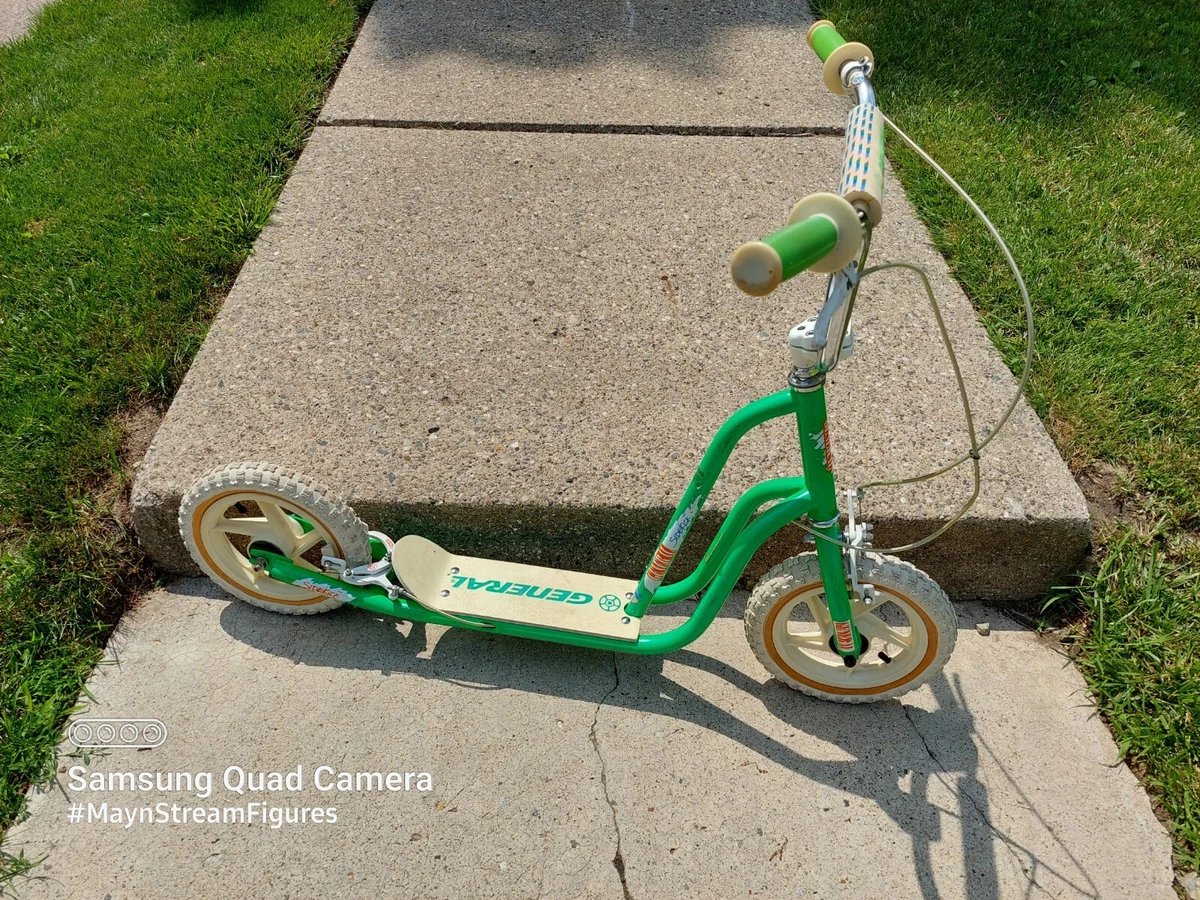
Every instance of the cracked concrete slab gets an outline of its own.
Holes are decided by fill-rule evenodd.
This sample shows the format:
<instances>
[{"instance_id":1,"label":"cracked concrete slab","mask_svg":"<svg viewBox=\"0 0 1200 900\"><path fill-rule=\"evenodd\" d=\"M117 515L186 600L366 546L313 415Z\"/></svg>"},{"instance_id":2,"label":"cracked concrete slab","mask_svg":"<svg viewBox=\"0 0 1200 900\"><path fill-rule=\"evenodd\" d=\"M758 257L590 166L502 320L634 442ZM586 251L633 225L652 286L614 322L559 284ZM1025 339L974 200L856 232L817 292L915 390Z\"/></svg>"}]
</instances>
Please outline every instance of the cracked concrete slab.
<instances>
[{"instance_id":1,"label":"cracked concrete slab","mask_svg":"<svg viewBox=\"0 0 1200 900\"><path fill-rule=\"evenodd\" d=\"M1036 636L982 603L959 604L960 640L943 676L897 702L842 708L804 697L762 675L734 619L722 620L696 643L664 661L619 656L620 683L599 719L598 737L609 768L624 773L609 797L617 805L630 890L634 896L674 896L685 886L703 896L891 896L939 898L1130 897L1167 899L1172 895L1169 841L1135 776L1123 765L1072 664ZM987 638L973 630L978 620L992 623Z\"/></svg>"},{"instance_id":2,"label":"cracked concrete slab","mask_svg":"<svg viewBox=\"0 0 1200 900\"><path fill-rule=\"evenodd\" d=\"M745 643L736 599L697 643L666 658L621 656L389 621L350 609L318 617L283 618L219 596L206 581L186 580L151 595L124 619L109 651L120 663L97 668L82 717L161 718L170 731L160 748L91 756L87 772L216 772L217 785L207 800L186 791L90 792L73 788L69 767L86 764L64 744L56 786L31 798L30 819L11 830L3 850L46 860L17 890L28 898L241 896L348 897L897 897L981 898L1172 897L1169 840L1083 692L1082 679L1062 656L992 608L960 604L960 641L945 676L899 702L849 708L806 698L768 679ZM71 803L133 806L159 803L224 807L254 801L289 807L336 807L337 824L69 824ZM318 791L311 780L317 765L350 772L429 771L431 791ZM234 764L254 772L303 770L303 789L235 794L220 783L220 772ZM654 619L652 631L674 624L682 608ZM972 627L981 619L993 624L986 638Z\"/></svg>"},{"instance_id":3,"label":"cracked concrete slab","mask_svg":"<svg viewBox=\"0 0 1200 900\"><path fill-rule=\"evenodd\" d=\"M808 49L804 37L813 17L805 4L758 0L711 0L707 2L616 0L564 3L553 0L376 0L322 113L322 121L613 124L663 127L802 128L843 128L848 104L822 88L819 61Z\"/></svg>"},{"instance_id":4,"label":"cracked concrete slab","mask_svg":"<svg viewBox=\"0 0 1200 900\"><path fill-rule=\"evenodd\" d=\"M193 580L154 594L124 618L109 653L120 665L100 665L88 685L99 701L88 714L160 718L170 733L160 749L116 752L91 762L97 771L214 772L217 784L209 802L187 792L144 795L121 793L80 798L129 806L165 801L190 806L224 806L254 799L282 806L336 808L336 824L112 827L67 824L62 811L71 776L63 770L58 787L32 799L30 821L11 830L7 844L46 859L35 880L19 886L24 897L119 897L274 896L551 897L606 896L619 889L610 809L602 797L599 766L589 736L597 705L613 683L611 655L579 663L566 648L513 657L510 646L487 641L431 654L439 636L367 615L336 614L316 622L264 617L243 603L229 604L207 581ZM349 792L316 790L313 779L322 764L341 772L429 772L433 790ZM221 772L234 764L248 771L303 771L302 793L236 795L221 785ZM80 760L62 758L64 770Z\"/></svg>"},{"instance_id":5,"label":"cracked concrete slab","mask_svg":"<svg viewBox=\"0 0 1200 900\"><path fill-rule=\"evenodd\" d=\"M841 167L842 139L584 135L318 128L167 414L136 479L133 514L140 541L157 563L175 572L195 571L176 530L180 497L204 471L233 461L259 459L290 466L332 486L373 526L393 534L420 533L455 552L637 578L713 433L739 406L786 386L788 329L818 310L824 279L808 272L766 298L747 298L732 285L727 260L740 243L776 229L797 197L829 187ZM856 310L857 351L831 377L828 393L834 463L842 485L932 471L968 447L953 377L925 296L912 276L889 270L865 281ZM1022 599L1041 596L1057 574L1076 565L1088 541L1088 514L1082 495L1036 415L1023 400L1006 430L984 451L982 495L967 519L911 559L957 598ZM904 260L926 267L941 301L983 434L1010 400L1016 384L901 192L894 189L873 243L873 262ZM798 474L796 423L777 420L747 435L728 465L678 566L692 565L735 498L760 479ZM895 546L934 531L970 496L969 474L962 468L932 482L869 492L864 514L876 525L876 546ZM802 531L787 528L756 557L748 574L752 580L801 547Z\"/></svg>"}]
</instances>

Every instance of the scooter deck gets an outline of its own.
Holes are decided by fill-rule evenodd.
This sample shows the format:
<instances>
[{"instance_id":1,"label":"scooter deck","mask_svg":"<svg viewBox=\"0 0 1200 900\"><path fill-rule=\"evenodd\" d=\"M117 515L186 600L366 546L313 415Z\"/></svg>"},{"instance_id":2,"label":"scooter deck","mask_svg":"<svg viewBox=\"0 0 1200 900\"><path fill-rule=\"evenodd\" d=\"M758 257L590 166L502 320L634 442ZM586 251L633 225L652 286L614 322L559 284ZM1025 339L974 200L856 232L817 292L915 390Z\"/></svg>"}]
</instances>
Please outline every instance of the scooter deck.
<instances>
[{"instance_id":1,"label":"scooter deck","mask_svg":"<svg viewBox=\"0 0 1200 900\"><path fill-rule=\"evenodd\" d=\"M409 535L397 541L392 554L393 567L418 601L448 613L631 641L638 639L641 619L625 615L626 595L636 589L636 581L479 558L454 555L421 536Z\"/></svg>"}]
</instances>

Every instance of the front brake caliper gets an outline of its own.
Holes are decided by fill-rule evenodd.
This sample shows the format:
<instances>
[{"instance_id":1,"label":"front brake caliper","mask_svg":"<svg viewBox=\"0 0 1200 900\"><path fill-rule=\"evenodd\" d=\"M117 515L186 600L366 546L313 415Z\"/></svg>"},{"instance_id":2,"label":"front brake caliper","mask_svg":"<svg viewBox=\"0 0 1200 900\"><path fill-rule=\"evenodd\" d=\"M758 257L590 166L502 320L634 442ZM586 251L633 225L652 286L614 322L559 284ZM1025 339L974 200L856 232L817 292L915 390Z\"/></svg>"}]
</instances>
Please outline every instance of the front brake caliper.
<instances>
[{"instance_id":1,"label":"front brake caliper","mask_svg":"<svg viewBox=\"0 0 1200 900\"><path fill-rule=\"evenodd\" d=\"M855 489L847 489L847 509L848 521L845 533L845 541L849 546L844 555L852 599L860 600L869 607L876 602L875 589L873 585L860 583L858 578L860 565L863 561L860 556L864 551L872 547L873 535L873 525L867 522L857 523L855 515L855 503L862 500L862 493Z\"/></svg>"}]
</instances>

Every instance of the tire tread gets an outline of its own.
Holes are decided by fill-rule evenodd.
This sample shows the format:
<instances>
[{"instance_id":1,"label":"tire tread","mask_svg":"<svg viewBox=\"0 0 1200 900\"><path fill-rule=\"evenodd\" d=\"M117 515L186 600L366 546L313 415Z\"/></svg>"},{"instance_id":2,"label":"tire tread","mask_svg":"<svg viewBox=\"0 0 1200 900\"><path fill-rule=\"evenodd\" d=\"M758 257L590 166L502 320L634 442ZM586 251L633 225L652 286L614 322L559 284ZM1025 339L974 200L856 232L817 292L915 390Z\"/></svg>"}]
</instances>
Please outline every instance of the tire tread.
<instances>
[{"instance_id":1,"label":"tire tread","mask_svg":"<svg viewBox=\"0 0 1200 900\"><path fill-rule=\"evenodd\" d=\"M298 606L269 602L237 590L219 577L203 558L192 536L191 522L201 504L213 495L230 488L258 489L279 496L281 500L304 511L309 511L327 525L342 546L348 566L363 565L371 561L370 543L366 525L347 504L325 485L280 465L264 462L246 461L233 463L211 471L197 479L182 498L178 518L180 534L193 560L223 590L250 604L284 614L309 615L327 611L342 605L343 601L335 597L310 605Z\"/></svg>"},{"instance_id":2,"label":"tire tread","mask_svg":"<svg viewBox=\"0 0 1200 900\"><path fill-rule=\"evenodd\" d=\"M783 561L768 571L757 584L746 606L744 624L747 639L755 655L772 676L793 688L809 695L841 703L864 703L893 698L909 692L930 680L943 668L953 649L957 638L957 618L952 603L939 585L925 573L911 564L895 557L869 552L864 554L867 563L860 575L895 590L924 611L931 619L938 634L938 649L934 660L913 680L890 690L872 694L849 695L825 692L796 680L780 669L767 651L765 640L766 619L774 605L797 586L821 580L816 552L809 552Z\"/></svg>"}]
</instances>

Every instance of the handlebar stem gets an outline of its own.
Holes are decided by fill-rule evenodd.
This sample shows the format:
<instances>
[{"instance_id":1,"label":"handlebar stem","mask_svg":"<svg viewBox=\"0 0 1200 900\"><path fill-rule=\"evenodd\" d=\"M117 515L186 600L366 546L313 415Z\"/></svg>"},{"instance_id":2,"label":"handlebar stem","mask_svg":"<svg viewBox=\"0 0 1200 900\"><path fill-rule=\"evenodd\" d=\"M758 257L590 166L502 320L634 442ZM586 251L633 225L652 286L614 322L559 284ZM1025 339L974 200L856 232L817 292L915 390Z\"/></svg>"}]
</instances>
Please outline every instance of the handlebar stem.
<instances>
[{"instance_id":1,"label":"handlebar stem","mask_svg":"<svg viewBox=\"0 0 1200 900\"><path fill-rule=\"evenodd\" d=\"M855 92L857 105L877 106L875 91L869 76L871 68L869 63L857 62L848 64L843 70L842 74L844 82L848 88L852 88Z\"/></svg>"}]
</instances>

